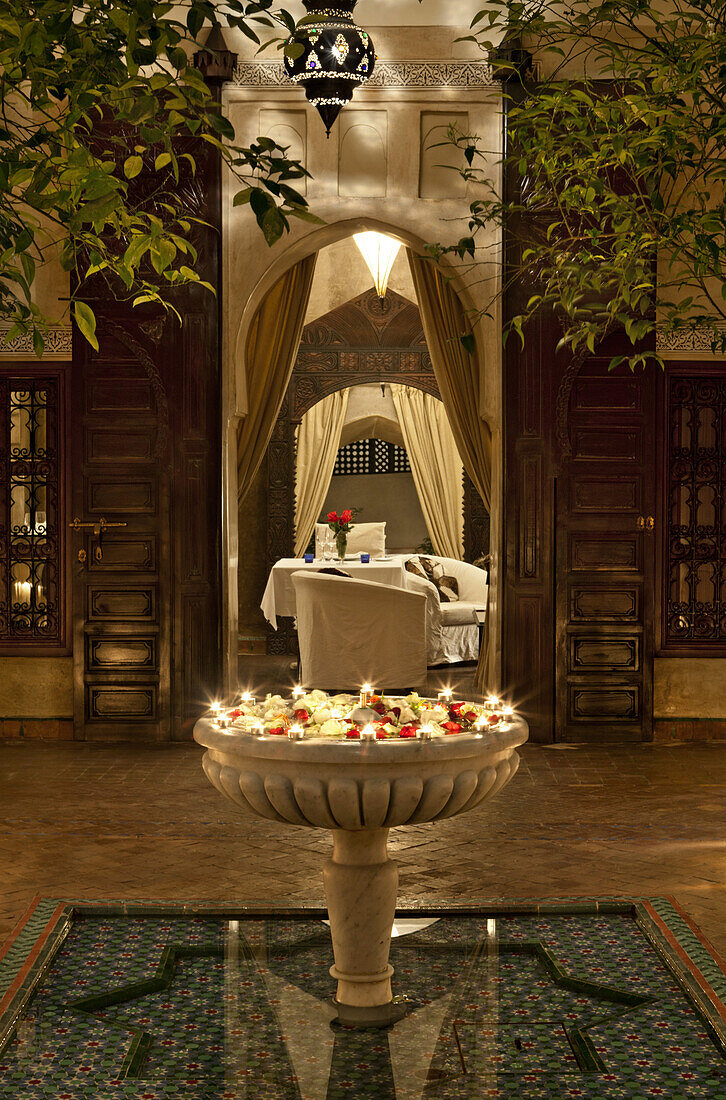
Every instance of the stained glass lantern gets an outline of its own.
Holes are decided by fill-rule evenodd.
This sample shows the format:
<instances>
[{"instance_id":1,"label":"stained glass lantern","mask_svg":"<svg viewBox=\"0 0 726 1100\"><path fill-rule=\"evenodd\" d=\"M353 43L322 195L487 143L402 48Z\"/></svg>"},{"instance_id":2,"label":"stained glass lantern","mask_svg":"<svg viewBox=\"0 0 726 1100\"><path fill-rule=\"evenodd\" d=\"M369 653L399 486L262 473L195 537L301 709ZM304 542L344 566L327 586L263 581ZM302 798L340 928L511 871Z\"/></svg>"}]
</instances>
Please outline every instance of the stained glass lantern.
<instances>
[{"instance_id":1,"label":"stained glass lantern","mask_svg":"<svg viewBox=\"0 0 726 1100\"><path fill-rule=\"evenodd\" d=\"M376 57L372 40L366 31L357 27L351 16L358 0L336 0L334 6L324 0L302 0L309 15L301 21L287 45L293 48L291 54L286 53L284 61L287 75L291 81L304 87L307 99L316 107L325 125L328 137L334 123L343 107L350 101L356 88L369 80L374 70Z\"/></svg>"}]
</instances>

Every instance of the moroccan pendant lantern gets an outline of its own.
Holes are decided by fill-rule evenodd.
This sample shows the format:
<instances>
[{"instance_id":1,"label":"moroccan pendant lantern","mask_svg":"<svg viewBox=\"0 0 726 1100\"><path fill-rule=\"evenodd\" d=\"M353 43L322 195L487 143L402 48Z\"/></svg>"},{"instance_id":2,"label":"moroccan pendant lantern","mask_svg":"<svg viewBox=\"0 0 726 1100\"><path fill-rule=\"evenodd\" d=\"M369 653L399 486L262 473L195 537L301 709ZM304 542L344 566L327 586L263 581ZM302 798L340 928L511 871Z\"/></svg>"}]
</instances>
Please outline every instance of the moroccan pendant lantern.
<instances>
[{"instance_id":1,"label":"moroccan pendant lantern","mask_svg":"<svg viewBox=\"0 0 726 1100\"><path fill-rule=\"evenodd\" d=\"M326 127L328 138L334 123L343 107L350 101L356 88L369 80L374 70L376 57L372 40L366 31L357 27L351 16L358 0L302 0L309 15L302 20L287 45L294 47L294 57L285 55L284 62L287 75L291 81L304 86L307 99L316 107Z\"/></svg>"}]
</instances>

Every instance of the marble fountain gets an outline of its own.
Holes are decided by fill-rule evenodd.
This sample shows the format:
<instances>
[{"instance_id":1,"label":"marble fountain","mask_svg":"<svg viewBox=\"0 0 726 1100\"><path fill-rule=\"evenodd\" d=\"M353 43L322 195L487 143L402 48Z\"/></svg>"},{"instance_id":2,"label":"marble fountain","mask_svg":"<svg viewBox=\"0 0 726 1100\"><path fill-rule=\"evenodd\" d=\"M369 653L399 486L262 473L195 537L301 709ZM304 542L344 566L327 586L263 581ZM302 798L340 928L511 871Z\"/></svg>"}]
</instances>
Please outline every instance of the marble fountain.
<instances>
[{"instance_id":1,"label":"marble fountain","mask_svg":"<svg viewBox=\"0 0 726 1100\"><path fill-rule=\"evenodd\" d=\"M329 727L297 721L306 712L294 709L306 700L290 701L283 715L264 722L249 695L244 709L216 710L195 723L194 738L205 750L202 767L213 786L242 810L274 822L330 830L334 850L322 869L335 962L330 972L337 982L336 1006L341 1023L357 1026L386 1026L406 1013L405 999L393 999L389 954L398 890L398 866L386 853L390 828L434 822L472 810L501 790L516 772L519 760L516 750L528 737L527 723L490 697L485 707L456 703L448 714L461 720L444 729L437 721L421 721L421 716L441 719L442 703L422 700L419 720L387 735L380 733L382 717L369 709L370 697L363 692L357 709L351 696L335 696L332 701L348 701L352 708L339 728L348 734L315 736ZM463 707L468 707L469 722L461 718Z\"/></svg>"}]
</instances>

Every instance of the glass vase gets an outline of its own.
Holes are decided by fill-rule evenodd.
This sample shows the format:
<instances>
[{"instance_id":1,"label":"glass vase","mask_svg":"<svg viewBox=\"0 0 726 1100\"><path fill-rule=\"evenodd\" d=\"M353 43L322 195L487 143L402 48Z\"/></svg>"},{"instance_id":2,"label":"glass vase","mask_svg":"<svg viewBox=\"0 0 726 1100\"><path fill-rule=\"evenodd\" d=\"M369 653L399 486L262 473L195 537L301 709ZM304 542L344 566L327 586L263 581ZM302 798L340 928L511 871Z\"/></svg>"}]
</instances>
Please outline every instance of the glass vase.
<instances>
[{"instance_id":1,"label":"glass vase","mask_svg":"<svg viewBox=\"0 0 726 1100\"><path fill-rule=\"evenodd\" d=\"M338 558L341 562L345 559L347 547L347 532L339 532L335 537Z\"/></svg>"}]
</instances>

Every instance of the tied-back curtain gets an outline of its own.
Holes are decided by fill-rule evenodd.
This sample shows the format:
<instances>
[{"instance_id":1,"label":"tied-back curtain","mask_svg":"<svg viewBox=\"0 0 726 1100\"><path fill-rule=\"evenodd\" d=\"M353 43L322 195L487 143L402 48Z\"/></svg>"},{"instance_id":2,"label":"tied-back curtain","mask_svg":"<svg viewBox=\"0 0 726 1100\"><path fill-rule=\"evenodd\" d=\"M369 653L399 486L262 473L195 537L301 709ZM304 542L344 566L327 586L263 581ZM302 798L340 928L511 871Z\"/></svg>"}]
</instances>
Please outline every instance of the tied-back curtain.
<instances>
[{"instance_id":1,"label":"tied-back curtain","mask_svg":"<svg viewBox=\"0 0 726 1100\"><path fill-rule=\"evenodd\" d=\"M408 257L428 348L445 408L464 467L487 508L491 510L491 483L492 439L490 429L480 416L480 382L479 363L463 347L460 336L471 331L471 325L458 297L433 260L415 254L409 248ZM480 691L485 689L489 663L488 616L477 671L476 684Z\"/></svg>"},{"instance_id":2,"label":"tied-back curtain","mask_svg":"<svg viewBox=\"0 0 726 1100\"><path fill-rule=\"evenodd\" d=\"M463 490L462 463L442 402L418 389L394 384L391 388L394 405L410 462L418 497L435 553L440 556L461 560L463 556Z\"/></svg>"},{"instance_id":3,"label":"tied-back curtain","mask_svg":"<svg viewBox=\"0 0 726 1100\"><path fill-rule=\"evenodd\" d=\"M486 506L490 510L492 445L491 431L480 415L480 378L477 360L468 353L461 343L460 336L471 331L471 325L458 297L435 264L431 261L408 250L409 261L428 348L442 399L463 465Z\"/></svg>"},{"instance_id":4,"label":"tied-back curtain","mask_svg":"<svg viewBox=\"0 0 726 1100\"><path fill-rule=\"evenodd\" d=\"M348 406L349 390L345 389L330 395L319 402L304 414L297 432L296 474L295 547L295 557L301 558L309 542L325 500L335 465Z\"/></svg>"},{"instance_id":5,"label":"tied-back curtain","mask_svg":"<svg viewBox=\"0 0 726 1100\"><path fill-rule=\"evenodd\" d=\"M268 446L290 378L302 333L314 274L316 257L315 253L291 267L270 290L254 316L246 347L248 412L238 429L238 498L241 503L251 486Z\"/></svg>"}]
</instances>

